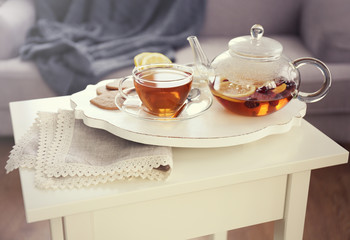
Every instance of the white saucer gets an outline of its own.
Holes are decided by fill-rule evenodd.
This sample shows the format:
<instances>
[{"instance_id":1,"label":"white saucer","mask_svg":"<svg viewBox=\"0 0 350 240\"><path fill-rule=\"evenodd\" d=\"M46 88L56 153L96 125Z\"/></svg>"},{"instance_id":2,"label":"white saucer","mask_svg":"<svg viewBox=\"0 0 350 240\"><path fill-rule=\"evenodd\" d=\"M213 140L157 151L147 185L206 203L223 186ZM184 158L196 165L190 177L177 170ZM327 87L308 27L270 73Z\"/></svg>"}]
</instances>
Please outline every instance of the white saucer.
<instances>
[{"instance_id":1,"label":"white saucer","mask_svg":"<svg viewBox=\"0 0 350 240\"><path fill-rule=\"evenodd\" d=\"M134 88L123 91L128 91L128 99L123 98L120 94L117 94L115 101L116 104L119 109L134 117L135 117L147 120L160 121L174 121L187 120L198 116L208 110L212 104L212 96L208 88L200 88L200 95L193 100L186 102L174 116L157 116L149 113L142 103L137 94Z\"/></svg>"}]
</instances>

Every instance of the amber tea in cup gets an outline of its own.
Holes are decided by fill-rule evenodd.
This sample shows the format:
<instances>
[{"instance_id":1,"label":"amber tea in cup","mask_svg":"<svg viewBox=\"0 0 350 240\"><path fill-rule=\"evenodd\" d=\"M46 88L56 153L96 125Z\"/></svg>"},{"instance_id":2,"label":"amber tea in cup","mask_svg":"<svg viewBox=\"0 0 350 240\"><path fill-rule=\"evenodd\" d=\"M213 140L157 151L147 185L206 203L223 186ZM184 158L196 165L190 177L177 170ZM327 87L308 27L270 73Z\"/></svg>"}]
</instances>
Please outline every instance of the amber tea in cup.
<instances>
[{"instance_id":1,"label":"amber tea in cup","mask_svg":"<svg viewBox=\"0 0 350 240\"><path fill-rule=\"evenodd\" d=\"M134 68L132 73L134 85L139 98L144 106L146 111L154 115L161 117L172 117L184 103L191 89L193 76L192 68L186 66L175 64L153 64Z\"/></svg>"}]
</instances>

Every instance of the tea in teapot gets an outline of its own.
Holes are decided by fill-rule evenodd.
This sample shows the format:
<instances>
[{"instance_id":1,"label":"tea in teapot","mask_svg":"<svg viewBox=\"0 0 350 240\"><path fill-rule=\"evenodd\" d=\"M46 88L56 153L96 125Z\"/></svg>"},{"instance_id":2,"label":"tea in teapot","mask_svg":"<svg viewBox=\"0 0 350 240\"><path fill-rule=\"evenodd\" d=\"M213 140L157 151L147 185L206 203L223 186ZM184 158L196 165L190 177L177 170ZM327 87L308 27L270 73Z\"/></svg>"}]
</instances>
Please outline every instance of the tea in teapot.
<instances>
[{"instance_id":1,"label":"tea in teapot","mask_svg":"<svg viewBox=\"0 0 350 240\"><path fill-rule=\"evenodd\" d=\"M209 84L210 89L212 93L221 104L227 109L240 115L253 116L263 116L275 112L283 107L291 100L296 89L296 84L283 78L272 81L276 83L271 87L265 85L258 88L253 85L240 85L232 82L227 79L219 78Z\"/></svg>"}]
</instances>

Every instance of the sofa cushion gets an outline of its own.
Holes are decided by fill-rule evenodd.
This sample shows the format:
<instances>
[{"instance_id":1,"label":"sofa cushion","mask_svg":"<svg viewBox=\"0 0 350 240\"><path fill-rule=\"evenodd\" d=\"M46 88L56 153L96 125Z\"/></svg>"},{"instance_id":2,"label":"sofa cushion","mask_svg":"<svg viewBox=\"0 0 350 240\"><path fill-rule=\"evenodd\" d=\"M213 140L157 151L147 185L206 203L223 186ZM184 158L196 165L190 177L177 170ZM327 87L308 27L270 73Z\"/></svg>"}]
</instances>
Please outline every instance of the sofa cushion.
<instances>
[{"instance_id":1,"label":"sofa cushion","mask_svg":"<svg viewBox=\"0 0 350 240\"><path fill-rule=\"evenodd\" d=\"M313 53L317 57L324 61L331 62L350 62L350 31L349 26L350 20L350 16L349 12L350 8L350 0L308 0L303 2L303 5L301 21L301 31L302 37L306 45Z\"/></svg>"},{"instance_id":2,"label":"sofa cushion","mask_svg":"<svg viewBox=\"0 0 350 240\"><path fill-rule=\"evenodd\" d=\"M34 4L32 0L8 0L4 1L0 0L0 59L6 59L14 57L18 55L20 46L24 42L27 31L32 25L35 19L35 15Z\"/></svg>"},{"instance_id":3,"label":"sofa cushion","mask_svg":"<svg viewBox=\"0 0 350 240\"><path fill-rule=\"evenodd\" d=\"M53 92L45 83L41 77L34 63L32 62L26 62L22 61L18 58L8 60L0 61L0 85L4 88L0 95L0 136L9 136L12 134L12 130L10 118L9 102L25 100L39 98L48 97L52 97L56 95Z\"/></svg>"},{"instance_id":4,"label":"sofa cushion","mask_svg":"<svg viewBox=\"0 0 350 240\"><path fill-rule=\"evenodd\" d=\"M235 37L243 35L249 35L251 27L255 24L261 24L264 28L266 33L271 34L297 34L299 31L299 21L301 4L302 0L266 0L262 1L258 0L252 0L248 1L244 0L207 0L207 5L206 18L203 29L201 34L208 36L224 36Z\"/></svg>"}]
</instances>

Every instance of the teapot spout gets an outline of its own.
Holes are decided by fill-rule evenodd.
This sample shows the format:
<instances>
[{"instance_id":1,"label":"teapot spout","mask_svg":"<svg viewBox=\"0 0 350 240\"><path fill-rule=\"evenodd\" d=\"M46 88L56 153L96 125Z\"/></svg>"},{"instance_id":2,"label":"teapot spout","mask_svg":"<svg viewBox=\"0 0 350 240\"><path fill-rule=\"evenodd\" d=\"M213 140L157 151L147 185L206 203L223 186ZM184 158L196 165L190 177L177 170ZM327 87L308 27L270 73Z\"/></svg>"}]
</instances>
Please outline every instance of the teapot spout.
<instances>
[{"instance_id":1,"label":"teapot spout","mask_svg":"<svg viewBox=\"0 0 350 240\"><path fill-rule=\"evenodd\" d=\"M196 36L190 36L186 39L188 40L193 52L194 58L195 66L198 72L203 76L207 76L208 75L208 71L210 68L210 62L200 45L200 44Z\"/></svg>"}]
</instances>

